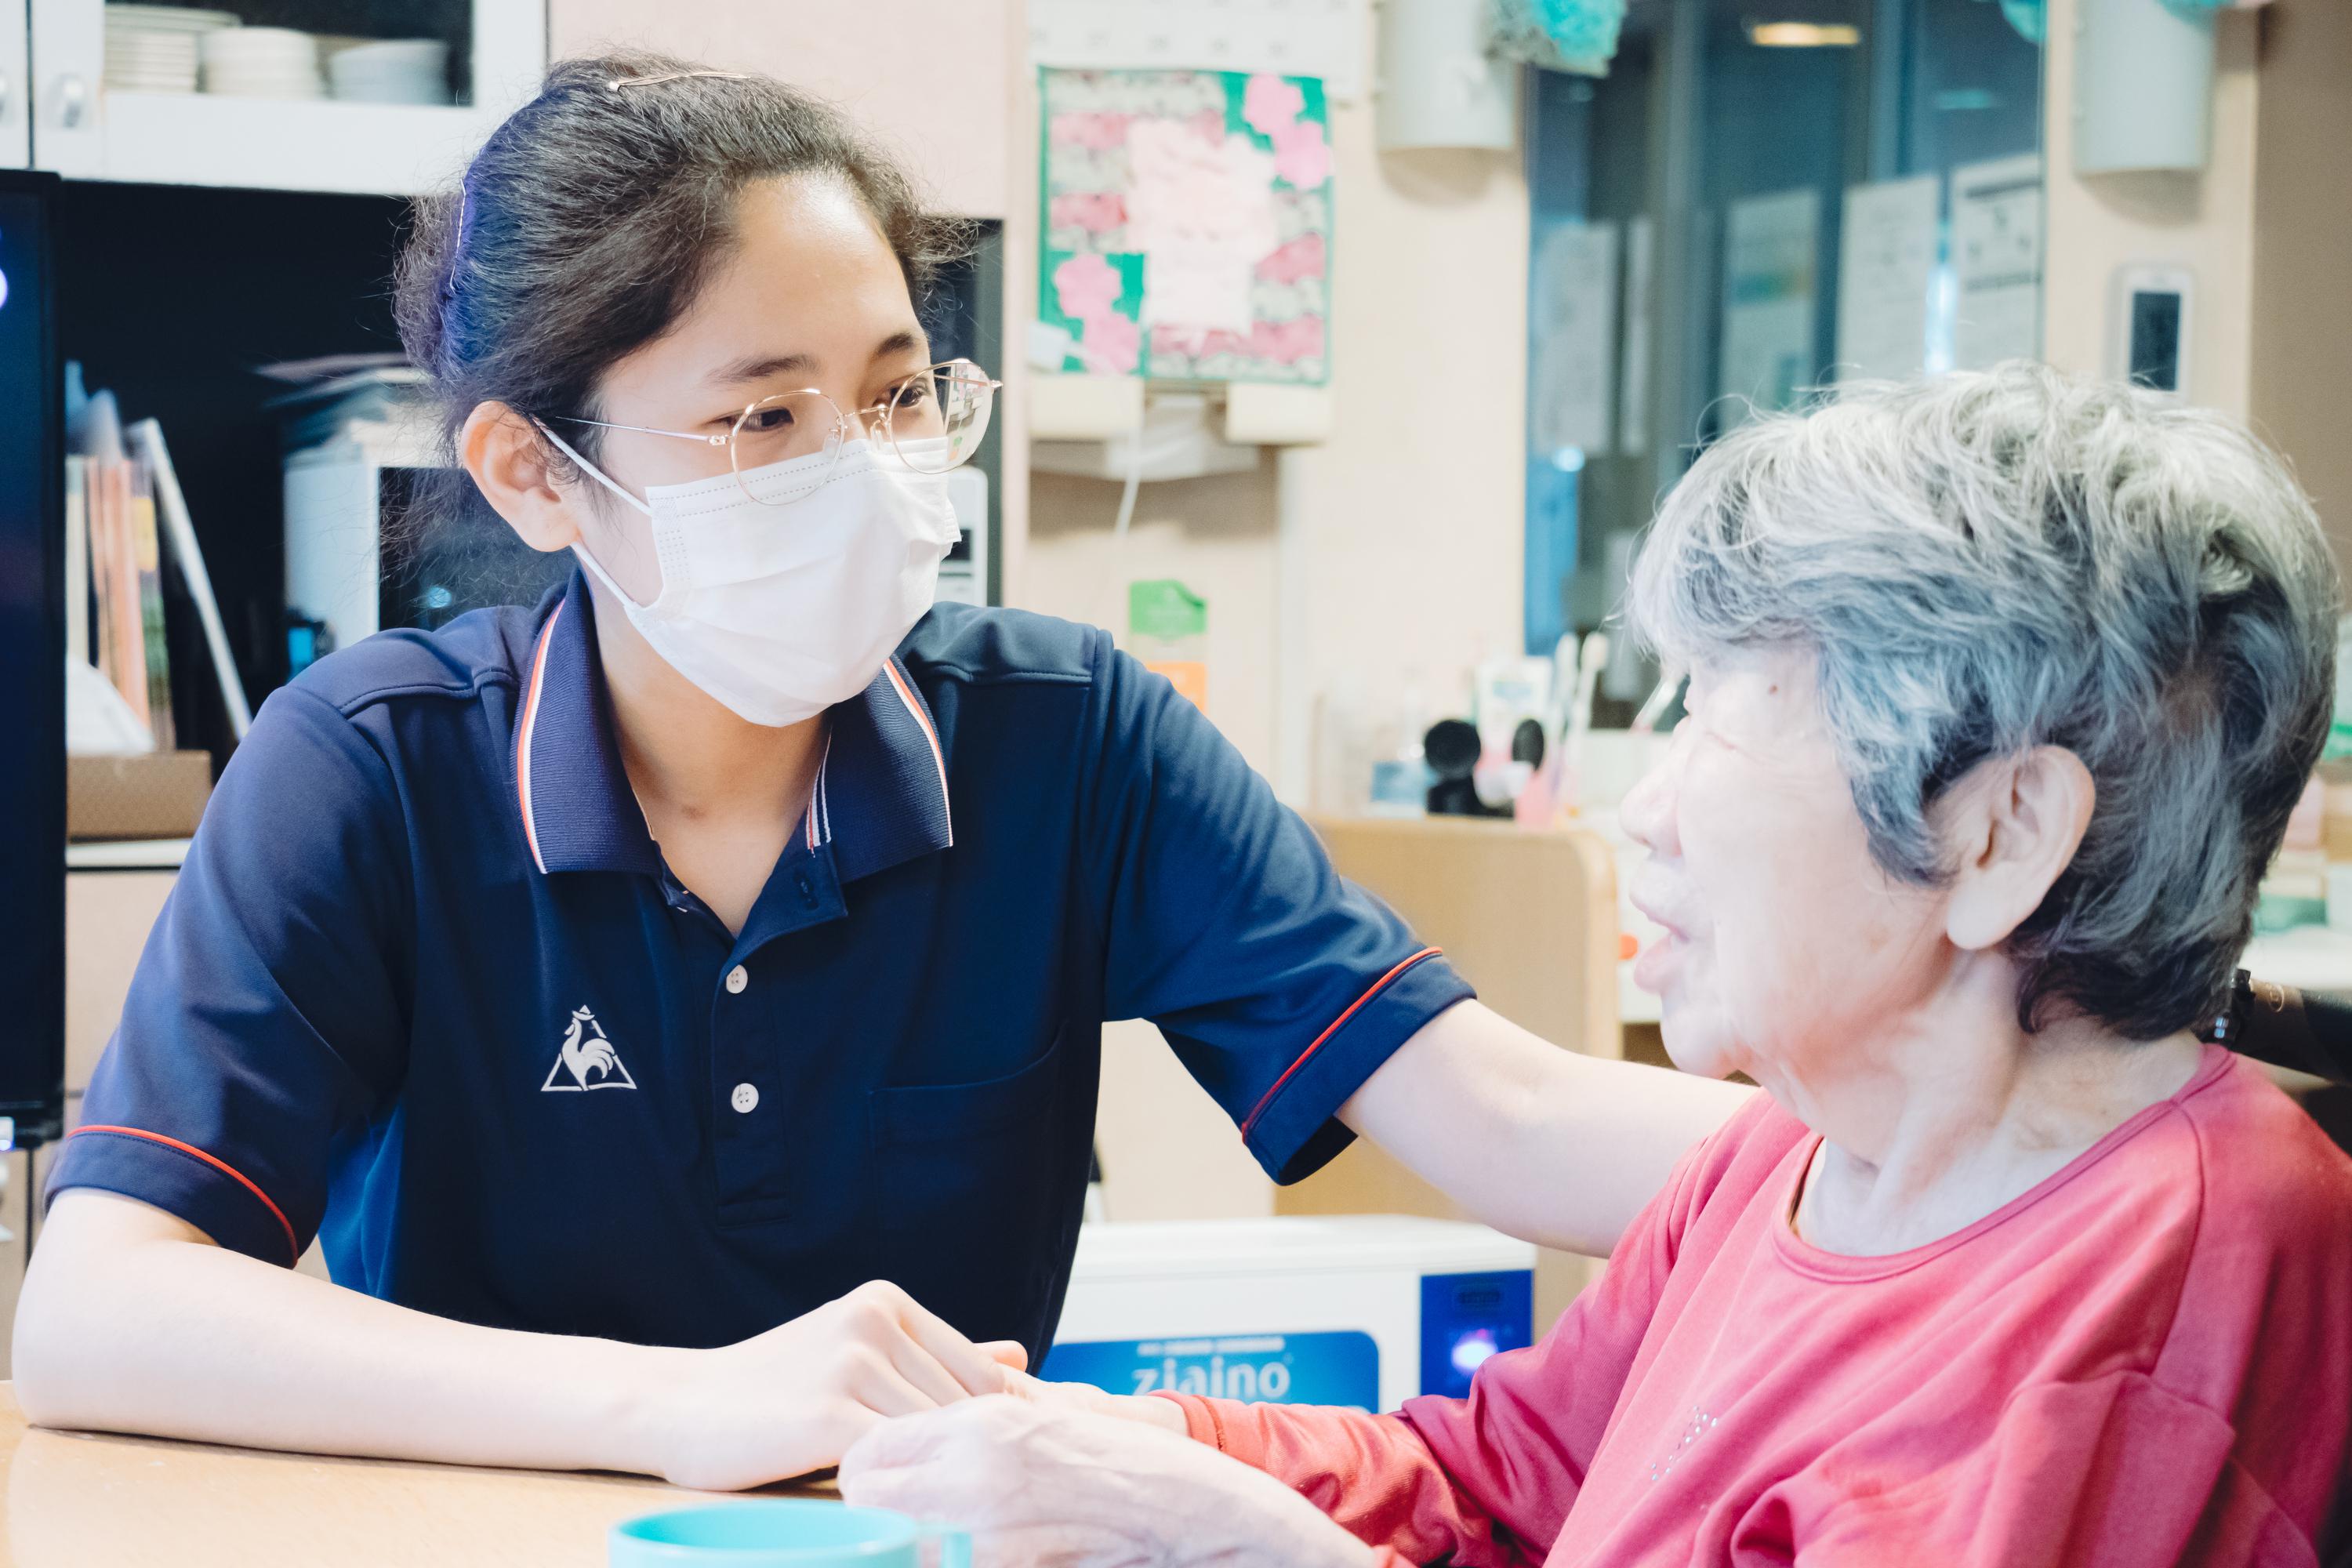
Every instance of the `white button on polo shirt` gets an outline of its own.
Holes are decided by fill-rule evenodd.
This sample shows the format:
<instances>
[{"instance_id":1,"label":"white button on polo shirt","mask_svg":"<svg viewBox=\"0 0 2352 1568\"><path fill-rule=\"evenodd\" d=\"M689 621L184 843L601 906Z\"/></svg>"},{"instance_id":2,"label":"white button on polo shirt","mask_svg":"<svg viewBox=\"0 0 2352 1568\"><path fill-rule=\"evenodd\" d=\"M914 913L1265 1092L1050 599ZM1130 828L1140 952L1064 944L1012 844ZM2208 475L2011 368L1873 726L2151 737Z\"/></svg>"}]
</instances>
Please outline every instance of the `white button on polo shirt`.
<instances>
[{"instance_id":1,"label":"white button on polo shirt","mask_svg":"<svg viewBox=\"0 0 2352 1568\"><path fill-rule=\"evenodd\" d=\"M730 1102L734 1110L740 1113L749 1113L756 1108L760 1096L755 1086L748 1082L737 1084L731 1092Z\"/></svg>"},{"instance_id":2,"label":"white button on polo shirt","mask_svg":"<svg viewBox=\"0 0 2352 1568\"><path fill-rule=\"evenodd\" d=\"M748 985L748 973L744 966L738 964L730 970L724 980L725 989L731 994L740 994L745 991Z\"/></svg>"}]
</instances>

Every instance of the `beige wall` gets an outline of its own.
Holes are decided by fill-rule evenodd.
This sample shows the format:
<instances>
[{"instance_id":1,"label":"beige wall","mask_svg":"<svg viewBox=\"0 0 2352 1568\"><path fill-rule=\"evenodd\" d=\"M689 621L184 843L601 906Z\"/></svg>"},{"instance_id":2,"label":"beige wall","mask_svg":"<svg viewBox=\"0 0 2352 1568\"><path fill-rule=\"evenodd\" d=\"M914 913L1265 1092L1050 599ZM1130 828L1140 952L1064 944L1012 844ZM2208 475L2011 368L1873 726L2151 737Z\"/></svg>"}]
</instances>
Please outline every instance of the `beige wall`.
<instances>
[{"instance_id":1,"label":"beige wall","mask_svg":"<svg viewBox=\"0 0 2352 1568\"><path fill-rule=\"evenodd\" d=\"M1304 634L1312 689L1323 690L1344 674L1380 692L1413 681L1442 693L1481 656L1520 642L1528 202L1516 158L1488 154L1380 155L1373 148L1370 107L1360 102L1333 108L1339 236L1335 251L1333 438L1294 456L1307 574ZM1259 766L1270 766L1275 738L1271 627L1276 542L1276 465L1270 456L1256 474L1144 486L1126 560L1115 560L1109 537L1118 486L1042 475L1034 479L1026 549L1007 584L1013 603L1086 620L1118 612L1128 579L1182 575L1211 601L1212 715Z\"/></svg>"},{"instance_id":2,"label":"beige wall","mask_svg":"<svg viewBox=\"0 0 2352 1568\"><path fill-rule=\"evenodd\" d=\"M898 0L888 5L749 4L742 0L549 0L551 58L621 45L649 47L709 64L766 72L833 99L905 153L941 210L974 216L1002 216L1007 209L1011 147L1003 85L1021 68L1026 33L1021 0Z\"/></svg>"},{"instance_id":3,"label":"beige wall","mask_svg":"<svg viewBox=\"0 0 2352 1568\"><path fill-rule=\"evenodd\" d=\"M2051 163L2045 353L2055 364L2084 371L2105 372L2112 277L2116 267L2143 261L2189 267L2197 278L2189 394L2196 401L2250 419L2290 458L2326 521L2340 563L2352 570L2352 445L2342 438L2345 366L2352 362L2352 6L2344 0L2277 0L2263 12L2224 14L2220 22L2212 155L2202 175L2134 174L2077 177L2070 171L2074 0L2052 0L2047 114Z\"/></svg>"},{"instance_id":4,"label":"beige wall","mask_svg":"<svg viewBox=\"0 0 2352 1568\"><path fill-rule=\"evenodd\" d=\"M1310 693L1347 679L1369 693L1395 693L1409 684L1439 698L1486 652L1517 649L1520 640L1528 198L1516 157L1470 153L1382 156L1375 150L1368 102L1333 106L1338 214L1333 311L1335 435L1289 457L1306 573L1302 630ZM1027 501L1027 538L1008 540L1006 586L1011 603L1082 620L1120 623L1128 581L1176 575L1210 601L1211 715L1256 767L1274 773L1279 740L1275 678L1278 461L1270 453L1255 473L1144 486L1124 549L1110 538L1119 488L1108 482L1035 475ZM1126 1218L1268 1213L1272 1192L1229 1126L1144 1026L1120 1026L1108 1036L1100 1136L1112 1214ZM1020 342L1034 299L1031 260L1010 271L1011 342ZM1034 176L1024 164L1013 205L1019 223L1034 224Z\"/></svg>"},{"instance_id":5,"label":"beige wall","mask_svg":"<svg viewBox=\"0 0 2352 1568\"><path fill-rule=\"evenodd\" d=\"M2196 402L2242 416L2248 412L2252 317L2258 16L2249 13L2227 14L2220 20L2210 160L2203 174L2148 173L2079 176L2073 172L2074 46L2078 0L2049 0L2045 107L2048 205L2043 353L2053 365L2084 374L2107 374L2112 280L2117 267L2140 263L2187 267L2195 278L2188 394Z\"/></svg>"},{"instance_id":6,"label":"beige wall","mask_svg":"<svg viewBox=\"0 0 2352 1568\"><path fill-rule=\"evenodd\" d=\"M2254 298L2251 412L2257 424L2287 452L2327 522L2340 564L2352 571L2352 441L2346 440L2345 378L2352 359L2352 6L2344 0L2277 0L2264 19L2253 247Z\"/></svg>"},{"instance_id":7,"label":"beige wall","mask_svg":"<svg viewBox=\"0 0 2352 1568\"><path fill-rule=\"evenodd\" d=\"M1314 689L1344 669L1377 690L1412 679L1438 692L1480 655L1518 643L1527 201L1516 158L1486 154L1377 154L1367 100L1332 109L1340 226L1335 287L1336 437L1298 458L1308 577L1306 619ZM916 0L888 7L833 6L819 26L737 0L702 0L649 8L628 0L551 0L551 45L557 55L641 43L712 64L765 70L829 96L900 146L942 206L1006 220L1007 342L1018 346L1034 307L1036 113L1022 0ZM1245 629L1271 626L1276 479L1271 458L1257 476L1146 487L1128 561L1108 553L1115 487L1050 478L1039 481L1035 518L1023 466L1009 464L1003 488L1005 583L1012 603L1095 621L1118 616L1127 578L1180 574L1211 597L1214 715L1259 766L1273 765L1271 636ZM1019 363L1004 365L1007 451L1025 451Z\"/></svg>"}]
</instances>

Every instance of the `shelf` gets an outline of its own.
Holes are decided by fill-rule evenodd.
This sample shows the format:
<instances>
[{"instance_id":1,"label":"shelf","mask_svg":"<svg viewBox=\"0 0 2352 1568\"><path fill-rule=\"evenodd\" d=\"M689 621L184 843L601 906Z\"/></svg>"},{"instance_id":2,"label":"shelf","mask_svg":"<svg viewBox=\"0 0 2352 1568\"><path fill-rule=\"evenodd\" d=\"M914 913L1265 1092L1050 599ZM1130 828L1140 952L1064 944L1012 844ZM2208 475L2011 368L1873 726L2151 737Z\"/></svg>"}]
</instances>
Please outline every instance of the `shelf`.
<instances>
[{"instance_id":1,"label":"shelf","mask_svg":"<svg viewBox=\"0 0 2352 1568\"><path fill-rule=\"evenodd\" d=\"M175 93L108 92L104 97L100 170L65 172L110 181L408 196L454 183L470 154L498 121L497 112L478 108L377 104L325 100L290 100Z\"/></svg>"},{"instance_id":2,"label":"shelf","mask_svg":"<svg viewBox=\"0 0 2352 1568\"><path fill-rule=\"evenodd\" d=\"M2304 991L2352 993L2352 935L2330 927L2313 926L2254 936L2239 964L2256 978Z\"/></svg>"},{"instance_id":3,"label":"shelf","mask_svg":"<svg viewBox=\"0 0 2352 1568\"><path fill-rule=\"evenodd\" d=\"M172 839L70 842L66 847L67 870L177 869L184 862L192 840Z\"/></svg>"}]
</instances>

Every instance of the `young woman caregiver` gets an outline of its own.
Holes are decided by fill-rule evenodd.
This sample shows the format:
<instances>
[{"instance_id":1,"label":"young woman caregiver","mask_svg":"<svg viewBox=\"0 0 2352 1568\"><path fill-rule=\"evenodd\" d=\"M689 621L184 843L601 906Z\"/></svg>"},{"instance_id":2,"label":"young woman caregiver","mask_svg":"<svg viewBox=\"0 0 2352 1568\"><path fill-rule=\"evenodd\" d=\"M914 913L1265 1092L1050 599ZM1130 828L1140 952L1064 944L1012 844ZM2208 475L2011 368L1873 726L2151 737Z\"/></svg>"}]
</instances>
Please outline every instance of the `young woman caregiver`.
<instances>
[{"instance_id":1,"label":"young woman caregiver","mask_svg":"<svg viewBox=\"0 0 2352 1568\"><path fill-rule=\"evenodd\" d=\"M503 1465L637 1470L702 1487L743 1487L829 1465L876 1420L994 1391L1050 1338L1064 1294L1088 1165L1102 1019L1149 1016L1277 1180L1307 1174L1362 1131L1499 1228L1601 1252L1737 1092L1557 1050L1499 1020L1386 909L1336 878L1312 837L1195 710L1089 629L1017 613L931 605L935 571L957 533L942 478L981 438L995 384L971 363L934 363L916 305L945 239L900 174L831 112L774 82L635 56L564 62L474 159L457 195L423 206L398 294L405 343L437 387L470 485L531 546L577 557L569 586L540 605L369 639L274 695L225 774L59 1161L16 1335L16 1393L32 1420L281 1447ZM317 1236L337 1284L289 1268Z\"/></svg>"}]
</instances>

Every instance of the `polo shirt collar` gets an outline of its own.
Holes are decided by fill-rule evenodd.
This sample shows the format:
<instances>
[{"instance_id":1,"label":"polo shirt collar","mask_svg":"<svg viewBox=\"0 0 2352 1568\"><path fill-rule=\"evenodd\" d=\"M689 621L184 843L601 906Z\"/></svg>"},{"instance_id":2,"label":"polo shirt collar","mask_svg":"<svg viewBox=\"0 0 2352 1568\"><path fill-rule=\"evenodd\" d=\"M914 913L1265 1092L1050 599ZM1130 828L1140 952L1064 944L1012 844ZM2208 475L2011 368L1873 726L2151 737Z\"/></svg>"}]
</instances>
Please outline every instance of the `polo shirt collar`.
<instances>
[{"instance_id":1,"label":"polo shirt collar","mask_svg":"<svg viewBox=\"0 0 2352 1568\"><path fill-rule=\"evenodd\" d=\"M523 669L514 742L515 795L526 845L542 873L606 869L658 876L662 864L621 762L595 639L593 604L583 574L577 569L542 621ZM830 710L827 748L797 841L811 855L829 847L840 881L851 881L953 845L953 827L943 749L932 713L904 664L895 654L865 690Z\"/></svg>"},{"instance_id":2,"label":"polo shirt collar","mask_svg":"<svg viewBox=\"0 0 2352 1568\"><path fill-rule=\"evenodd\" d=\"M811 811L817 843L830 842L840 880L851 881L953 846L954 835L943 749L932 713L904 664L895 653L866 690L831 710L830 738Z\"/></svg>"}]
</instances>

